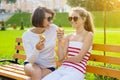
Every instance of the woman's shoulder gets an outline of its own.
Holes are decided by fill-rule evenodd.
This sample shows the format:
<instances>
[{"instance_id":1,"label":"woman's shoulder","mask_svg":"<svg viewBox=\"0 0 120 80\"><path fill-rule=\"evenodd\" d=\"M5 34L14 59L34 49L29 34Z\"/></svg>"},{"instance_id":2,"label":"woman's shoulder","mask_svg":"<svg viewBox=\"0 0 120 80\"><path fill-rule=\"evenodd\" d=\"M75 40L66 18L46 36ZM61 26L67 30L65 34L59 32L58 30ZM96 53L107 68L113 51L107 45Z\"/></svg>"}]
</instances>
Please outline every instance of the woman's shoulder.
<instances>
[{"instance_id":1,"label":"woman's shoulder","mask_svg":"<svg viewBox=\"0 0 120 80\"><path fill-rule=\"evenodd\" d=\"M58 28L59 27L55 24L50 24L50 27L57 30Z\"/></svg>"},{"instance_id":2,"label":"woman's shoulder","mask_svg":"<svg viewBox=\"0 0 120 80\"><path fill-rule=\"evenodd\" d=\"M26 30L23 34L24 35L28 35L26 34L30 33L30 29Z\"/></svg>"},{"instance_id":3,"label":"woman's shoulder","mask_svg":"<svg viewBox=\"0 0 120 80\"><path fill-rule=\"evenodd\" d=\"M33 35L33 32L32 34L31 29L29 29L23 33L22 37L24 38L28 38L28 37Z\"/></svg>"}]
</instances>

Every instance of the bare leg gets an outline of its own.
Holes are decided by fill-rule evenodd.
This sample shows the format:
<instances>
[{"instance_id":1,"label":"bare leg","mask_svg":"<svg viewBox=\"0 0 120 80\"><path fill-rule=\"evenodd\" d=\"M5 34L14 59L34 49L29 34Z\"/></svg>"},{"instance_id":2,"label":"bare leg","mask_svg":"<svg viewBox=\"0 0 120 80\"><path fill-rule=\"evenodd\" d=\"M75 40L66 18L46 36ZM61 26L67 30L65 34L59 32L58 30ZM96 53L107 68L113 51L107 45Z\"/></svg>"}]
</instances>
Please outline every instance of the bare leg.
<instances>
[{"instance_id":1,"label":"bare leg","mask_svg":"<svg viewBox=\"0 0 120 80\"><path fill-rule=\"evenodd\" d=\"M26 64L24 68L26 75L28 75L30 78L27 80L40 80L45 76L51 72L51 70L45 68L43 69L38 66L39 65L29 63L27 64Z\"/></svg>"},{"instance_id":2,"label":"bare leg","mask_svg":"<svg viewBox=\"0 0 120 80\"><path fill-rule=\"evenodd\" d=\"M39 66L38 65L29 63L30 64L26 64L24 68L26 75L27 75L32 78L28 79L29 80L40 80L41 78L41 70Z\"/></svg>"},{"instance_id":3,"label":"bare leg","mask_svg":"<svg viewBox=\"0 0 120 80\"><path fill-rule=\"evenodd\" d=\"M28 79L25 80L31 80L30 76Z\"/></svg>"}]
</instances>

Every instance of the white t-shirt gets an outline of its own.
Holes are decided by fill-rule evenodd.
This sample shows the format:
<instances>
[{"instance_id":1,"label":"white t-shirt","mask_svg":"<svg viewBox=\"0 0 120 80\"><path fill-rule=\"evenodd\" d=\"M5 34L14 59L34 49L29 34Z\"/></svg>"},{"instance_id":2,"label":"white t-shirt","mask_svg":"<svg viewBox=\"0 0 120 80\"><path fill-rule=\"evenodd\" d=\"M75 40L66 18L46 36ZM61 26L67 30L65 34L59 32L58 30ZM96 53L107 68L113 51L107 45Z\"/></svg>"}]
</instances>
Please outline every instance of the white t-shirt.
<instances>
[{"instance_id":1,"label":"white t-shirt","mask_svg":"<svg viewBox=\"0 0 120 80\"><path fill-rule=\"evenodd\" d=\"M49 29L48 29L42 33L45 37L45 48L41 50L37 50L35 47L35 46L37 43L38 41L39 43L40 37L39 39L39 34L38 34L31 32L31 29L27 30L23 35L22 38L25 51L27 57L25 61L27 61L34 56L35 60L35 63L39 65L40 67L45 68L52 67L56 67L55 58L55 53L54 49L56 45L56 40L57 34L56 30L58 29L56 25L52 24L51 24Z\"/></svg>"}]
</instances>

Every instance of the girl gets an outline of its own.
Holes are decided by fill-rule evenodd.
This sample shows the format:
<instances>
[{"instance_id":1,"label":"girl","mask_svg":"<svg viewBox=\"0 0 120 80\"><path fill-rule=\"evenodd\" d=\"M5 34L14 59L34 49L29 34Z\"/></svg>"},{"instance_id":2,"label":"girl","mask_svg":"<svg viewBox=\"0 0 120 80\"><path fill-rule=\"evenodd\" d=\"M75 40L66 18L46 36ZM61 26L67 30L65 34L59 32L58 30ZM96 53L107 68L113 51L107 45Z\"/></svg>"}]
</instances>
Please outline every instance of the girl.
<instances>
[{"instance_id":1,"label":"girl","mask_svg":"<svg viewBox=\"0 0 120 80\"><path fill-rule=\"evenodd\" d=\"M75 28L76 31L75 32L68 35L64 38L64 46L61 45L63 45L62 43L63 39L62 36L61 38L62 34L57 34L59 35L58 38L58 43L59 57L59 61L62 61L62 63L61 67L60 67L55 71L48 75L44 78L41 80L84 80L84 78L86 70L86 65L88 60L90 56L90 53L93 40L93 27L94 27L92 18L90 14L90 12L86 11L84 8L76 7L72 9L69 14L69 18L68 18L73 28ZM67 58L65 58L66 56L66 52L67 54Z\"/></svg>"}]
</instances>

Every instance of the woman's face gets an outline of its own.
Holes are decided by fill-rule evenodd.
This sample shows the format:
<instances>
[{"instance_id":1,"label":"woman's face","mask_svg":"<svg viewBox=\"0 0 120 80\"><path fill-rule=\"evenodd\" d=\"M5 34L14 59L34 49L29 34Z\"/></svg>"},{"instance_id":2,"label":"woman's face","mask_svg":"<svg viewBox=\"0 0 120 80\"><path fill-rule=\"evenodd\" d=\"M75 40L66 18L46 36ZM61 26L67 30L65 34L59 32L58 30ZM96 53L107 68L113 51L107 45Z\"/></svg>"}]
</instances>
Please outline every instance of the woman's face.
<instances>
[{"instance_id":1,"label":"woman's face","mask_svg":"<svg viewBox=\"0 0 120 80\"><path fill-rule=\"evenodd\" d=\"M49 27L52 22L52 14L48 13L45 13L45 17L43 21L43 25L47 30Z\"/></svg>"},{"instance_id":2,"label":"woman's face","mask_svg":"<svg viewBox=\"0 0 120 80\"><path fill-rule=\"evenodd\" d=\"M72 27L76 28L81 26L82 24L83 26L83 21L79 14L77 12L73 11L69 13L69 20L72 26Z\"/></svg>"}]
</instances>

